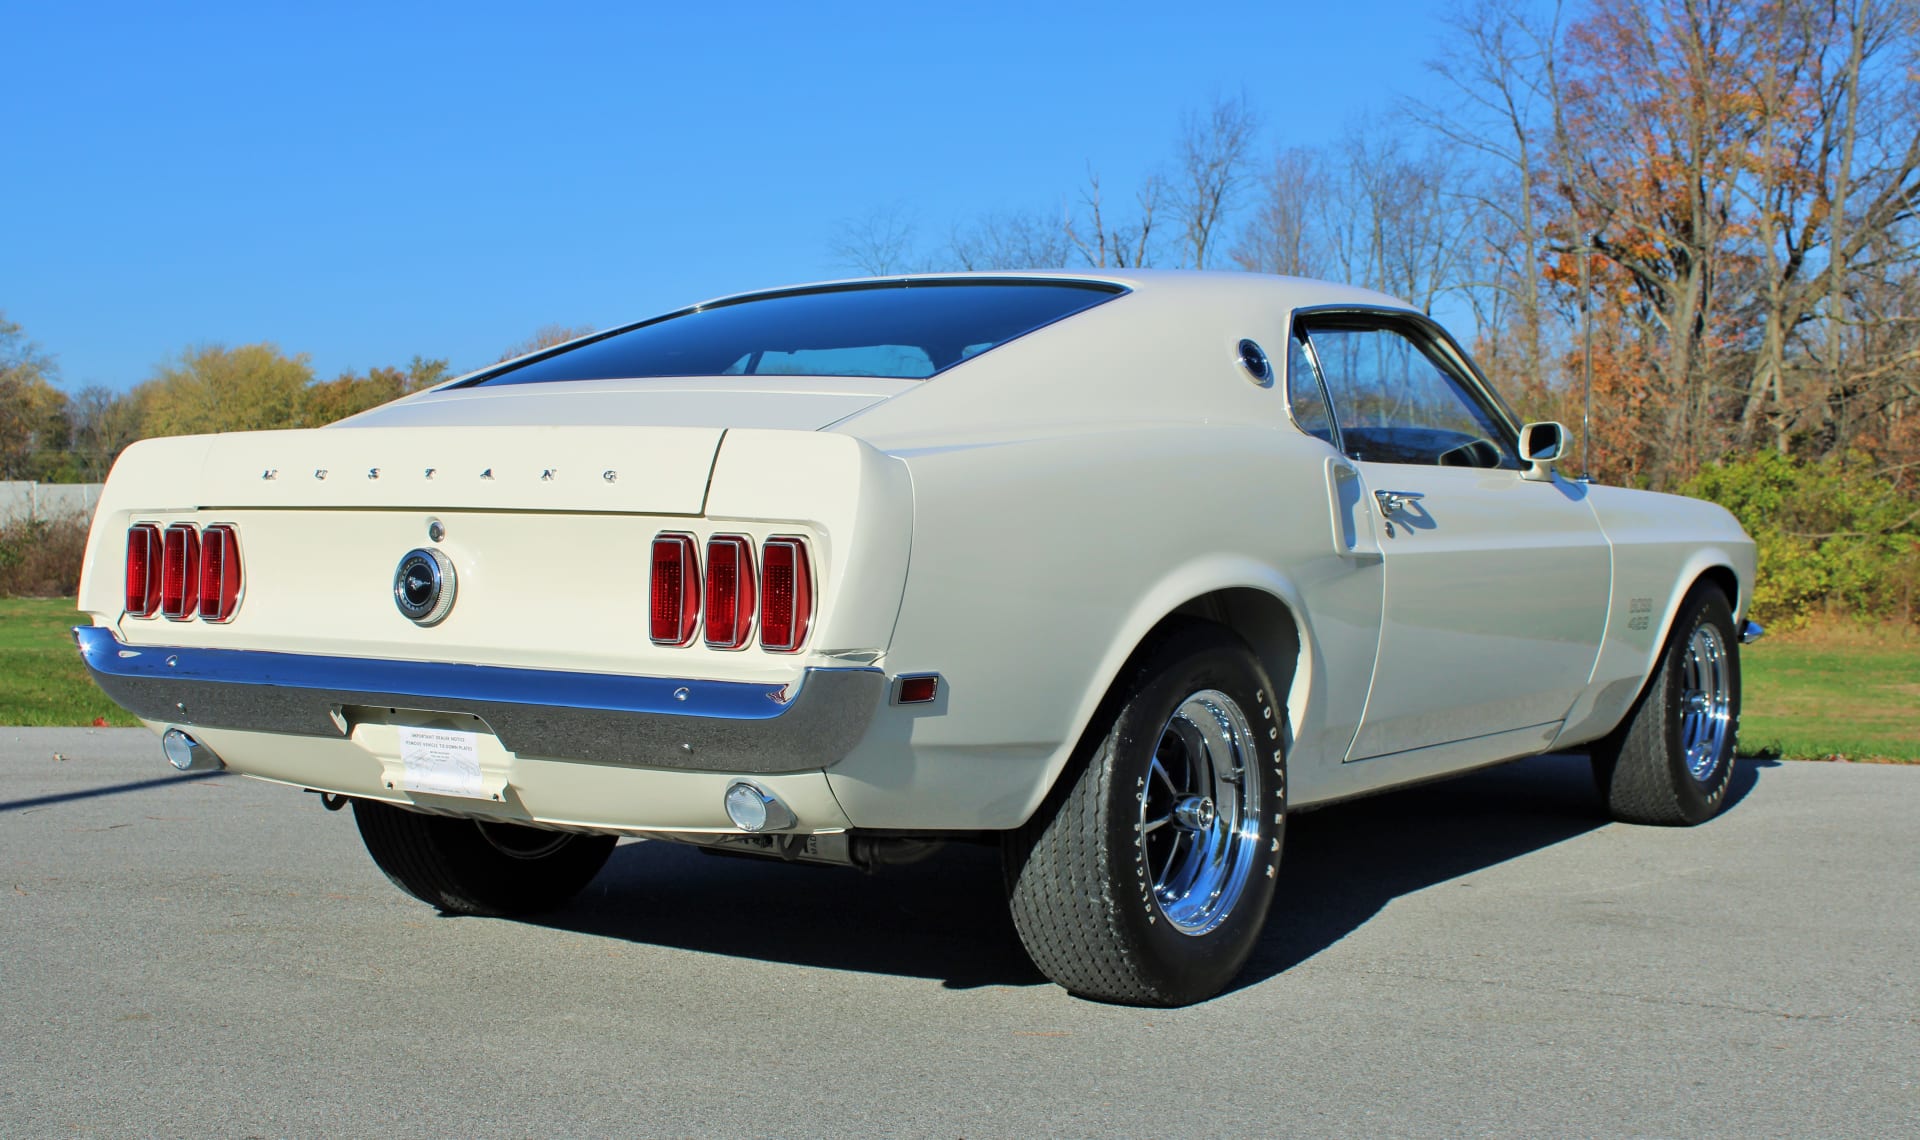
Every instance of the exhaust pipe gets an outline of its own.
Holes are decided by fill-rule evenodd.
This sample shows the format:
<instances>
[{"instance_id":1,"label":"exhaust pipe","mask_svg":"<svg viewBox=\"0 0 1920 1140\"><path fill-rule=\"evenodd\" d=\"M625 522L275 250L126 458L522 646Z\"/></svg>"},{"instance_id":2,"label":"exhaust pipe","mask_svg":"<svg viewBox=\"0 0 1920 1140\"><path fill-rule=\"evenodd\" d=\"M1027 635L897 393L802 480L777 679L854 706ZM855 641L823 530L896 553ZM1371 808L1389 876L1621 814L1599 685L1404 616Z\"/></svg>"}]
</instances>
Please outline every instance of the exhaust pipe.
<instances>
[{"instance_id":1,"label":"exhaust pipe","mask_svg":"<svg viewBox=\"0 0 1920 1140\"><path fill-rule=\"evenodd\" d=\"M224 770L224 761L209 748L178 728L169 728L163 735L161 740L163 751L169 763L180 772L210 772Z\"/></svg>"}]
</instances>

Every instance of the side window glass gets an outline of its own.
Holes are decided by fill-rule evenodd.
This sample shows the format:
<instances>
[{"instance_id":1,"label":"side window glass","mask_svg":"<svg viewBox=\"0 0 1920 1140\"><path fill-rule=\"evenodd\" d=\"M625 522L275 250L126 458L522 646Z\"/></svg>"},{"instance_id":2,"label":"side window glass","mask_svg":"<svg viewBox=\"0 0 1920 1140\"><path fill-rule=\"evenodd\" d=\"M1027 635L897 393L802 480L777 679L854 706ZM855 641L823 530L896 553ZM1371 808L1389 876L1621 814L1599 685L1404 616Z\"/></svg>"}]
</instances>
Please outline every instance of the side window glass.
<instances>
[{"instance_id":1,"label":"side window glass","mask_svg":"<svg viewBox=\"0 0 1920 1140\"><path fill-rule=\"evenodd\" d=\"M1337 413L1345 447L1352 458L1365 461L1407 464L1515 468L1520 466L1500 422L1461 379L1430 356L1419 344L1394 329L1311 325L1306 328Z\"/></svg>"},{"instance_id":2,"label":"side window glass","mask_svg":"<svg viewBox=\"0 0 1920 1140\"><path fill-rule=\"evenodd\" d=\"M1330 444L1334 443L1331 419L1323 391L1310 359L1297 335L1290 336L1286 373L1286 392L1289 410L1295 423L1301 430Z\"/></svg>"}]
</instances>

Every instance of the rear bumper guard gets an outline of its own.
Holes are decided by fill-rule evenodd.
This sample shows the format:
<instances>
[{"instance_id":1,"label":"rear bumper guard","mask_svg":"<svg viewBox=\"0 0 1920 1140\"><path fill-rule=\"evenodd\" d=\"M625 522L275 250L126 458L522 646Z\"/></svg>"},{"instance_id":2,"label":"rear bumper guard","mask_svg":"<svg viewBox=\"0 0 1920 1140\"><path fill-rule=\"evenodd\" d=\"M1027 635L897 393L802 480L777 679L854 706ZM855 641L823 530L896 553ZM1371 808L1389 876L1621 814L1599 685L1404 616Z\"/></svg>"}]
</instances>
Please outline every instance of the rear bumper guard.
<instances>
[{"instance_id":1,"label":"rear bumper guard","mask_svg":"<svg viewBox=\"0 0 1920 1140\"><path fill-rule=\"evenodd\" d=\"M780 685L242 650L127 645L106 627L86 626L73 630L81 655L97 684L117 703L144 720L176 725L337 738L350 735L353 708L375 708L478 716L508 750L524 756L647 768L773 774L830 768L859 742L887 694L884 672L870 668L809 668L797 684Z\"/></svg>"}]
</instances>

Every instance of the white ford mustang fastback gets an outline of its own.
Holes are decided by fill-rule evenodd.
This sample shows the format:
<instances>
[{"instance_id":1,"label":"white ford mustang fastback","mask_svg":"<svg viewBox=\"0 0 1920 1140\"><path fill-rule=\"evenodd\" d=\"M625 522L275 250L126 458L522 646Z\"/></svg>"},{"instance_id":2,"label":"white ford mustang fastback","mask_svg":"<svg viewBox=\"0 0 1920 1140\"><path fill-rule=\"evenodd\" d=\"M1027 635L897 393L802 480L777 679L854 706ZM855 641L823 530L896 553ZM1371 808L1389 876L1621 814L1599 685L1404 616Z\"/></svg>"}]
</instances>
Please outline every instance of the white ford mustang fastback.
<instances>
[{"instance_id":1,"label":"white ford mustang fastback","mask_svg":"<svg viewBox=\"0 0 1920 1140\"><path fill-rule=\"evenodd\" d=\"M117 463L96 515L80 593L79 647L100 686L162 736L167 758L186 771L226 768L350 801L371 857L404 890L448 912L513 915L561 905L599 870L618 836L665 839L787 859L872 867L946 839L1000 842L1014 923L1039 969L1075 993L1128 1003L1183 1004L1218 992L1244 963L1267 917L1288 812L1547 750L1586 749L1612 815L1646 823L1696 824L1719 809L1729 788L1755 547L1725 510L1695 500L1575 482L1553 469L1569 443L1555 423L1520 424L1446 332L1399 300L1342 285L1238 274L1125 273L936 276L858 281L734 296L514 360L321 429L160 439L134 444Z\"/></svg>"}]
</instances>

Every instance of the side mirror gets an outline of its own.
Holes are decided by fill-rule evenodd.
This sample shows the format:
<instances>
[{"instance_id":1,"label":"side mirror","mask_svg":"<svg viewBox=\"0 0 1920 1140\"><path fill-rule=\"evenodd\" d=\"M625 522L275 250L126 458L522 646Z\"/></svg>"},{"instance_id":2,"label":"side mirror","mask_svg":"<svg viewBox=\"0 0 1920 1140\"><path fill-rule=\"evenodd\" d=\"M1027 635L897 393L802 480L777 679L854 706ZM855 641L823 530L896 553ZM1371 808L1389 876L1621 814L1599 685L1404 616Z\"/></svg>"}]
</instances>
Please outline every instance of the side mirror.
<instances>
[{"instance_id":1,"label":"side mirror","mask_svg":"<svg viewBox=\"0 0 1920 1140\"><path fill-rule=\"evenodd\" d=\"M1521 431L1519 445L1520 457L1525 466L1522 473L1523 478L1534 481L1551 481L1553 465L1564 456L1566 429L1558 422L1542 421L1525 424Z\"/></svg>"}]
</instances>

